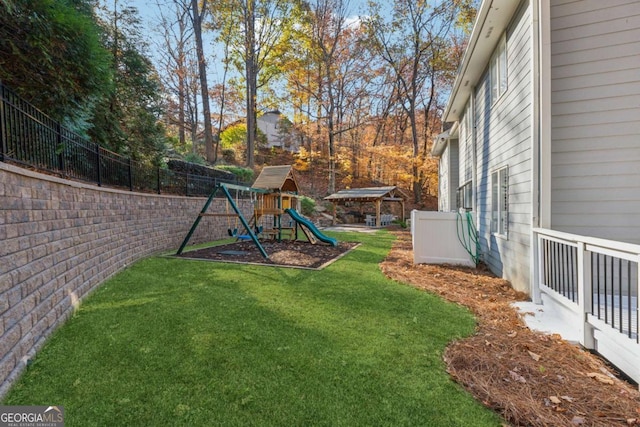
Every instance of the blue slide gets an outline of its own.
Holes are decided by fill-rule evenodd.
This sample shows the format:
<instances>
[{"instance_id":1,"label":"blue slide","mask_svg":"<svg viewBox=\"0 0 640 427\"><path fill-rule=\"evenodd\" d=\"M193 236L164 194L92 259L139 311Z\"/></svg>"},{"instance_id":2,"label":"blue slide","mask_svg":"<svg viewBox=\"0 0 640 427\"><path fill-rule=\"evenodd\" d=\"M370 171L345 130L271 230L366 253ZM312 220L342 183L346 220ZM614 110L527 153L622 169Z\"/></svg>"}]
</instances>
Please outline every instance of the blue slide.
<instances>
[{"instance_id":1,"label":"blue slide","mask_svg":"<svg viewBox=\"0 0 640 427\"><path fill-rule=\"evenodd\" d=\"M308 235L306 229L313 234L313 236L322 242L330 244L335 247L338 243L336 239L329 237L324 234L310 221L302 216L294 209L285 209L285 212L289 214L297 223L301 225L304 232ZM311 241L313 239L308 239Z\"/></svg>"}]
</instances>

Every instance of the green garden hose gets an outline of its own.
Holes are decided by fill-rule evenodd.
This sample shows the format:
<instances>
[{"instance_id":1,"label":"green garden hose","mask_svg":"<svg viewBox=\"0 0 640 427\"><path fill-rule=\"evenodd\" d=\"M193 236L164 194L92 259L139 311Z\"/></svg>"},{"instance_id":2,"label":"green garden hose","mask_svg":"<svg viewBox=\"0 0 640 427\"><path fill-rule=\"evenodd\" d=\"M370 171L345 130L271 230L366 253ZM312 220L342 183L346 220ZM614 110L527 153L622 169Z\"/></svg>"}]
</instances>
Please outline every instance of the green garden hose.
<instances>
[{"instance_id":1,"label":"green garden hose","mask_svg":"<svg viewBox=\"0 0 640 427\"><path fill-rule=\"evenodd\" d=\"M473 218L471 212L465 212L467 225L465 228L464 224L464 220L460 211L458 211L456 219L456 227L458 239L477 266L480 261L480 250L477 231L474 225Z\"/></svg>"}]
</instances>

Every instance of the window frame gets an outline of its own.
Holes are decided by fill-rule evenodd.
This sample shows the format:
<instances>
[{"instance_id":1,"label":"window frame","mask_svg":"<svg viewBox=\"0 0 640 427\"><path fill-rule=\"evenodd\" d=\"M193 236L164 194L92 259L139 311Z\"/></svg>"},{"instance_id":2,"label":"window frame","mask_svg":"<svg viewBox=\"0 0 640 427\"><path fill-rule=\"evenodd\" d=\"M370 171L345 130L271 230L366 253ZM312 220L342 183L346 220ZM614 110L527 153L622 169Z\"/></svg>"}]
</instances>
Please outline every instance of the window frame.
<instances>
[{"instance_id":1,"label":"window frame","mask_svg":"<svg viewBox=\"0 0 640 427\"><path fill-rule=\"evenodd\" d=\"M456 209L458 210L462 209L466 211L471 211L473 208L473 198L472 181L470 180L464 184L457 189L456 196Z\"/></svg>"},{"instance_id":2,"label":"window frame","mask_svg":"<svg viewBox=\"0 0 640 427\"><path fill-rule=\"evenodd\" d=\"M491 215L490 228L491 234L508 238L509 226L509 172L508 167L502 167L491 172Z\"/></svg>"},{"instance_id":3,"label":"window frame","mask_svg":"<svg viewBox=\"0 0 640 427\"><path fill-rule=\"evenodd\" d=\"M491 57L489 69L490 90L491 96L491 103L492 105L497 102L508 89L508 70L507 51L506 34L503 34L494 51Z\"/></svg>"}]
</instances>

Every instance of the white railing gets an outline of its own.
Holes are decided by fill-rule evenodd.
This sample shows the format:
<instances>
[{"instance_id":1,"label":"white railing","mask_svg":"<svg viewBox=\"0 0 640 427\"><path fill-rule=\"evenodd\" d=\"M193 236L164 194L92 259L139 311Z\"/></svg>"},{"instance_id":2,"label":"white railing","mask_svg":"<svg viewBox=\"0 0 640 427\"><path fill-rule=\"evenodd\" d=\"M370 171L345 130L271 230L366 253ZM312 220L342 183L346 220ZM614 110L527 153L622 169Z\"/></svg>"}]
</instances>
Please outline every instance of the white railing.
<instances>
[{"instance_id":1,"label":"white railing","mask_svg":"<svg viewBox=\"0 0 640 427\"><path fill-rule=\"evenodd\" d=\"M582 236L546 229L534 229L535 261L533 299L539 303L548 298L556 310L564 312L563 316L570 319L580 330L581 344L590 349L595 349L635 380L640 381L640 368L637 361L640 356L640 340L638 332L638 303L640 268L640 245Z\"/></svg>"}]
</instances>

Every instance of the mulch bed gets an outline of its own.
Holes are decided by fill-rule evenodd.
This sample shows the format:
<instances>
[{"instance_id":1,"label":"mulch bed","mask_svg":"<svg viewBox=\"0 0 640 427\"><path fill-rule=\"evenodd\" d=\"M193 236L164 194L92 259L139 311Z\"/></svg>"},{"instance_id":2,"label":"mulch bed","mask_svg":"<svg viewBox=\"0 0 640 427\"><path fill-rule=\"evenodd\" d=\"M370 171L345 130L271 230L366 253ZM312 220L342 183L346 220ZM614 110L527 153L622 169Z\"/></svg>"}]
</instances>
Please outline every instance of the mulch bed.
<instances>
[{"instance_id":1,"label":"mulch bed","mask_svg":"<svg viewBox=\"0 0 640 427\"><path fill-rule=\"evenodd\" d=\"M345 254L355 247L358 243L346 242L339 242L336 247L322 243L312 244L302 241L260 241L269 258L264 258L253 241L240 241L233 243L185 252L179 257L187 258L231 262L286 266L291 267L318 269L323 267Z\"/></svg>"},{"instance_id":2,"label":"mulch bed","mask_svg":"<svg viewBox=\"0 0 640 427\"><path fill-rule=\"evenodd\" d=\"M526 295L516 292L507 281L495 277L485 269L474 269L429 265L414 265L410 233L398 232L394 247L380 267L388 277L439 295L445 299L467 307L477 316L478 324L476 334L469 338L452 343L445 352L444 358L450 375L485 405L497 411L512 425L527 426L640 426L640 393L637 387L615 376L615 371L601 358L575 345L570 344L559 337L529 330L511 303L526 299Z\"/></svg>"}]
</instances>

